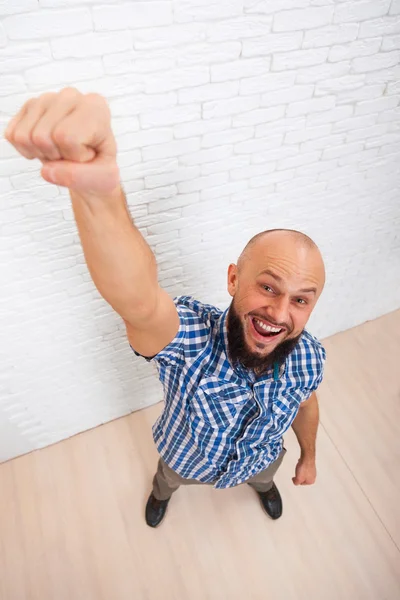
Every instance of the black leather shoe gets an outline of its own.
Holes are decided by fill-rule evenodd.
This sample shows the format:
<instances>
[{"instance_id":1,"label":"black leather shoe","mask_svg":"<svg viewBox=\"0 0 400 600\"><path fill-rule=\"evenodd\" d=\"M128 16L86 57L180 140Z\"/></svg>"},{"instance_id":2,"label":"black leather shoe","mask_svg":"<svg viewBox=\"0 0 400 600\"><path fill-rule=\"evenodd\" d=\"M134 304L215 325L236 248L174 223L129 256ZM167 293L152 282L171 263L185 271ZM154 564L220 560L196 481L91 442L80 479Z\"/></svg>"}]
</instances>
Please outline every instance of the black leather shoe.
<instances>
[{"instance_id":1,"label":"black leather shoe","mask_svg":"<svg viewBox=\"0 0 400 600\"><path fill-rule=\"evenodd\" d=\"M145 516L147 525L154 528L158 526L162 521L165 515L168 504L170 499L164 500L157 500L152 492L146 504Z\"/></svg>"},{"instance_id":2,"label":"black leather shoe","mask_svg":"<svg viewBox=\"0 0 400 600\"><path fill-rule=\"evenodd\" d=\"M261 504L266 513L273 519L275 520L281 517L282 513L282 499L278 489L273 482L272 488L266 492L257 492L261 502Z\"/></svg>"}]
</instances>

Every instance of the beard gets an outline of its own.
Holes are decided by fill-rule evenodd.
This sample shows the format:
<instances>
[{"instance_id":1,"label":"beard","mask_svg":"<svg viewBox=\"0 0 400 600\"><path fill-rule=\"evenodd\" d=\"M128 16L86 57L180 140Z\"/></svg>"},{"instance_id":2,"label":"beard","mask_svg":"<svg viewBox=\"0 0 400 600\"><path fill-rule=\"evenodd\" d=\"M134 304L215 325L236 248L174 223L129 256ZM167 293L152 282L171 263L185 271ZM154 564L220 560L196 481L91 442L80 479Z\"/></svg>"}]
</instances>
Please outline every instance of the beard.
<instances>
[{"instance_id":1,"label":"beard","mask_svg":"<svg viewBox=\"0 0 400 600\"><path fill-rule=\"evenodd\" d=\"M302 332L294 338L287 339L278 344L268 355L261 355L250 350L246 342L244 327L232 300L228 313L227 322L228 332L227 330L229 356L234 367L239 363L247 369L253 369L258 376L265 374L273 365L276 361L281 366L285 361L287 357L294 349L301 337Z\"/></svg>"}]
</instances>

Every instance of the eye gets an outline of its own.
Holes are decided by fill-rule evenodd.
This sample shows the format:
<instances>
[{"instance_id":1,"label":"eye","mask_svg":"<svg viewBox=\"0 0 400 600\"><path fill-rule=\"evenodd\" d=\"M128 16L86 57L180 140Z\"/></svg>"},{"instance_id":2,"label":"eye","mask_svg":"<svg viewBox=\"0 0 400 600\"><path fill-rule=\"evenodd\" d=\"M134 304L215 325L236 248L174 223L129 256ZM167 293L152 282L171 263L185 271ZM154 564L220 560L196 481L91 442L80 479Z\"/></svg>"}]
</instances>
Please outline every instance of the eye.
<instances>
[{"instance_id":1,"label":"eye","mask_svg":"<svg viewBox=\"0 0 400 600\"><path fill-rule=\"evenodd\" d=\"M300 304L306 305L307 303L304 299L300 298L299 298L295 301L298 303L302 303Z\"/></svg>"},{"instance_id":2,"label":"eye","mask_svg":"<svg viewBox=\"0 0 400 600\"><path fill-rule=\"evenodd\" d=\"M267 285L263 285L263 288L267 291L273 292L274 291L271 287Z\"/></svg>"}]
</instances>

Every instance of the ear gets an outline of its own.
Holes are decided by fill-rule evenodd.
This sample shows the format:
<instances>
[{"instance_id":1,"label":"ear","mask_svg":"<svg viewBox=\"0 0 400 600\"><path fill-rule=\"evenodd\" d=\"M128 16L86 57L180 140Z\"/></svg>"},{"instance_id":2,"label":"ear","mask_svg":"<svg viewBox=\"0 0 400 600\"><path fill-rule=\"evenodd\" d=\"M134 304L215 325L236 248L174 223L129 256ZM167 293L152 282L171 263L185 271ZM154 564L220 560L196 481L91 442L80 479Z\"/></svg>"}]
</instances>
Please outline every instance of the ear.
<instances>
[{"instance_id":1,"label":"ear","mask_svg":"<svg viewBox=\"0 0 400 600\"><path fill-rule=\"evenodd\" d=\"M238 280L238 272L237 265L233 264L230 264L228 268L228 275L227 284L228 293L233 297L235 294L237 290Z\"/></svg>"}]
</instances>

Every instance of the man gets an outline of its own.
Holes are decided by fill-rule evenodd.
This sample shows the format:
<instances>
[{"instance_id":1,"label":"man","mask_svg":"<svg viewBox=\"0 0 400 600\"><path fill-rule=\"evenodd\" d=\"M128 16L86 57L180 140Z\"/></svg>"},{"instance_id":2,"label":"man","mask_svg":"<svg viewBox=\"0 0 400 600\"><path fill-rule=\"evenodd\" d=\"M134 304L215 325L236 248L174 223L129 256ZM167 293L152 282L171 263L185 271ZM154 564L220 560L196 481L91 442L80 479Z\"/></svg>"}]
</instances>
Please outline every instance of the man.
<instances>
[{"instance_id":1,"label":"man","mask_svg":"<svg viewBox=\"0 0 400 600\"><path fill-rule=\"evenodd\" d=\"M161 522L172 494L181 484L211 484L218 489L232 487L246 482L256 491L267 514L275 520L282 515L282 500L273 479L285 453L282 435L292 425L302 452L293 479L295 485L313 484L316 477L315 446L318 423L318 405L315 391L322 380L325 350L304 328L324 286L324 267L320 252L312 240L300 232L289 230L271 230L255 236L242 252L237 265L231 264L228 270L228 291L234 300L225 312L186 296L171 299L158 283L155 257L131 219L119 181L114 137L111 130L109 109L103 98L95 94L82 95L76 89L68 88L56 94L46 94L28 101L7 127L5 136L26 158L38 158L43 162L42 175L47 181L68 187L87 264L94 282L101 294L124 320L130 344L135 353L156 362L165 393L165 408L154 428L154 439L161 456L146 509L146 522L153 528Z\"/></svg>"}]
</instances>

